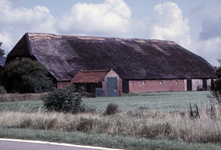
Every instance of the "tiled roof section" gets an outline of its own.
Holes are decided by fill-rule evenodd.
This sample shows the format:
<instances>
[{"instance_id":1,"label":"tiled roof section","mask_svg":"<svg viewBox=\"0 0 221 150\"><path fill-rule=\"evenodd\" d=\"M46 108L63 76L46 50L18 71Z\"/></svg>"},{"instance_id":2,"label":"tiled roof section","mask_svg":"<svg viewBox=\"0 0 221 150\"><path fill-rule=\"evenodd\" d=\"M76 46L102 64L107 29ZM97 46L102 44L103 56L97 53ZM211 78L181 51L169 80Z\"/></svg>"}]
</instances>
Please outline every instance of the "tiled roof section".
<instances>
[{"instance_id":1,"label":"tiled roof section","mask_svg":"<svg viewBox=\"0 0 221 150\"><path fill-rule=\"evenodd\" d=\"M100 70L112 68L119 76L122 80L165 79L194 79L215 77L214 73L214 67L201 57L191 52L172 41L137 39L104 38L98 37L71 36L50 34L34 33L26 33L25 35L9 54L8 57L14 57L20 55L28 54L34 57L47 68L51 75L55 77L57 81L71 81L76 74L81 70Z\"/></svg>"},{"instance_id":2,"label":"tiled roof section","mask_svg":"<svg viewBox=\"0 0 221 150\"><path fill-rule=\"evenodd\" d=\"M75 77L73 78L71 82L74 83L98 83L104 79L106 75L110 72L110 68L109 70L93 70L79 71Z\"/></svg>"}]
</instances>

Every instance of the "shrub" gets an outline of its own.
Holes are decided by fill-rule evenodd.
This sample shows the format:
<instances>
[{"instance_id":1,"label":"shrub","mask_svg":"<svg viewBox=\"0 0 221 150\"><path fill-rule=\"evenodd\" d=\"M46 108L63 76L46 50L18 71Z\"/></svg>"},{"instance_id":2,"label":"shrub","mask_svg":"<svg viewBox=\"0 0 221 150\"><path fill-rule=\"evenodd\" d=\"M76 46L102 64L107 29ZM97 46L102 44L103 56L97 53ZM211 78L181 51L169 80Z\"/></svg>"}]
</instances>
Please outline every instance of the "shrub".
<instances>
[{"instance_id":1,"label":"shrub","mask_svg":"<svg viewBox=\"0 0 221 150\"><path fill-rule=\"evenodd\" d=\"M7 64L6 64L4 69L1 73L1 84L6 88L7 92L11 92L15 93L19 92L20 93L38 93L50 91L52 88L52 81L46 68L37 61L36 60L32 60L29 58L23 58L19 60L15 60Z\"/></svg>"},{"instance_id":2,"label":"shrub","mask_svg":"<svg viewBox=\"0 0 221 150\"><path fill-rule=\"evenodd\" d=\"M50 111L65 112L65 113L69 112L74 113L82 112L85 110L85 106L80 103L82 103L81 94L78 94L74 93L75 91L76 90L74 85L72 83L71 85L64 87L66 88L61 88L57 89L55 88L45 96L43 103L44 101L44 107Z\"/></svg>"},{"instance_id":3,"label":"shrub","mask_svg":"<svg viewBox=\"0 0 221 150\"><path fill-rule=\"evenodd\" d=\"M108 115L112 115L117 113L118 111L118 105L116 104L110 103L109 105L108 103L105 114Z\"/></svg>"}]
</instances>

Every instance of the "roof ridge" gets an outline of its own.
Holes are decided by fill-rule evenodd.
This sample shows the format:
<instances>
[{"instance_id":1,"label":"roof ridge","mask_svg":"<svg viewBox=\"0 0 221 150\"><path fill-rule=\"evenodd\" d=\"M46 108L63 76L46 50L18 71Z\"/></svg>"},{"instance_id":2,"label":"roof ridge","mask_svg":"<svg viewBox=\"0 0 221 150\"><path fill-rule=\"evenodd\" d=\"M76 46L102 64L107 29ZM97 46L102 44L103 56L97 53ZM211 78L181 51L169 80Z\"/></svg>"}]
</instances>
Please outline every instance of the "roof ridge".
<instances>
[{"instance_id":1,"label":"roof ridge","mask_svg":"<svg viewBox=\"0 0 221 150\"><path fill-rule=\"evenodd\" d=\"M78 72L99 72L110 71L112 69L103 69L99 70L81 70Z\"/></svg>"},{"instance_id":2,"label":"roof ridge","mask_svg":"<svg viewBox=\"0 0 221 150\"><path fill-rule=\"evenodd\" d=\"M33 32L26 32L26 34L31 35L41 35L45 34L43 35L54 36L70 37L76 37L81 39L86 38L102 39L115 39L115 40L117 39L127 41L137 41L137 42L141 41L145 41L160 42L172 42L177 44L176 42L168 40L155 39L151 39L137 38L128 38L112 37L94 36L88 36L90 35L85 36L79 35L74 35L70 34L72 35L59 34L49 33Z\"/></svg>"}]
</instances>

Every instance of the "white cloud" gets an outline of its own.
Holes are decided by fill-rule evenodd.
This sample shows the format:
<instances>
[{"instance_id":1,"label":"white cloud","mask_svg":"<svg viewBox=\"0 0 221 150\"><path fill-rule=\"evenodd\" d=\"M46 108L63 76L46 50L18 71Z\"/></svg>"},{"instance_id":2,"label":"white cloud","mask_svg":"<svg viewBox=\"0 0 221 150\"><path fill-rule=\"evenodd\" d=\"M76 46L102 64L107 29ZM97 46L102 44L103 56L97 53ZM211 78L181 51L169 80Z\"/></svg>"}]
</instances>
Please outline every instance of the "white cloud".
<instances>
[{"instance_id":1,"label":"white cloud","mask_svg":"<svg viewBox=\"0 0 221 150\"><path fill-rule=\"evenodd\" d=\"M49 25L51 29L51 24L52 26L54 22L55 24L55 20L46 7L42 6L37 6L32 9L22 7L18 8L13 8L10 2L11 1L3 0L0 4L5 6L0 8L0 19L1 17L0 24L2 25L6 25L16 27L24 27L29 30L36 30L36 29L41 31L46 29L50 29L48 27ZM50 31L54 31L53 29Z\"/></svg>"},{"instance_id":2,"label":"white cloud","mask_svg":"<svg viewBox=\"0 0 221 150\"><path fill-rule=\"evenodd\" d=\"M11 46L15 44L11 41L13 41L10 35L6 32L2 32L1 34L0 32L0 42L2 42L2 46L1 49L5 50L10 49L13 47Z\"/></svg>"},{"instance_id":3,"label":"white cloud","mask_svg":"<svg viewBox=\"0 0 221 150\"><path fill-rule=\"evenodd\" d=\"M198 40L191 43L188 47L188 49L189 49L200 56L204 58L213 65L215 66L219 66L217 59L221 59L221 49L220 51L221 45L221 37L215 37L217 38L213 38L206 40Z\"/></svg>"},{"instance_id":4,"label":"white cloud","mask_svg":"<svg viewBox=\"0 0 221 150\"><path fill-rule=\"evenodd\" d=\"M23 35L24 33L29 32L50 32L55 33L57 32L54 27L53 27L56 21L56 19L52 16L47 8L43 6L37 6L32 9L28 8L21 7L17 8L13 8L11 3L10 0L1 0L0 3L0 18L1 18L0 22L0 26L4 26L4 27L0 33L0 41L4 41L2 47L5 48L6 53L8 53Z\"/></svg>"},{"instance_id":5,"label":"white cloud","mask_svg":"<svg viewBox=\"0 0 221 150\"><path fill-rule=\"evenodd\" d=\"M214 3L210 3L208 2L203 4L196 7L191 10L191 15L195 15L198 17L202 17L202 23L201 21L202 29L202 30L200 34L199 33L199 38L202 40L206 40L211 38L220 37L221 37L221 29L220 31L221 25L221 1L217 1L214 6Z\"/></svg>"},{"instance_id":6,"label":"white cloud","mask_svg":"<svg viewBox=\"0 0 221 150\"><path fill-rule=\"evenodd\" d=\"M152 38L166 40L171 40L178 43L179 44L184 47L187 47L190 43L191 42L190 35L189 31L188 18L183 18L181 9L178 7L176 3L168 2L166 3L160 4L155 6L154 9L155 18L156 22L153 22L149 31L148 30L148 34L149 38Z\"/></svg>"},{"instance_id":7,"label":"white cloud","mask_svg":"<svg viewBox=\"0 0 221 150\"><path fill-rule=\"evenodd\" d=\"M97 35L122 36L120 37L128 36L128 32L130 35L132 28L130 19L131 15L131 11L130 9L123 0L105 0L104 3L96 4L94 4L78 3L72 6L72 9L65 13L61 19L57 22L58 31L62 33L83 34Z\"/></svg>"},{"instance_id":8,"label":"white cloud","mask_svg":"<svg viewBox=\"0 0 221 150\"><path fill-rule=\"evenodd\" d=\"M188 47L190 49L197 54L201 56L211 63L212 65L217 66L219 65L217 59L221 59L221 29L221 11L220 13L221 7L221 2L216 1L218 2L212 5L210 4L212 3L204 3L196 7L191 10L191 15L195 15L202 18L201 24L202 28L202 30L199 34L198 40L192 42Z\"/></svg>"}]
</instances>

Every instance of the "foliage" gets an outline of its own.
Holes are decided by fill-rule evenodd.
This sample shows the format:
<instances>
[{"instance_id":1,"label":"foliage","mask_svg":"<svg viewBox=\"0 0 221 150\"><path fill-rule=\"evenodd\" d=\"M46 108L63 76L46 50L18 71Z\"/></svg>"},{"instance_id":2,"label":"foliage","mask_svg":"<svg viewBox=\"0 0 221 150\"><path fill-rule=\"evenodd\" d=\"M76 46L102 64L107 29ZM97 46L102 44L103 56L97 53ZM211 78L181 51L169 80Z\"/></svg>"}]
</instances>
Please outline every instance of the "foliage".
<instances>
[{"instance_id":1,"label":"foliage","mask_svg":"<svg viewBox=\"0 0 221 150\"><path fill-rule=\"evenodd\" d=\"M216 71L215 73L217 77L217 78L221 78L221 67L219 67Z\"/></svg>"},{"instance_id":2,"label":"foliage","mask_svg":"<svg viewBox=\"0 0 221 150\"><path fill-rule=\"evenodd\" d=\"M216 72L215 73L217 77L217 78L221 78L221 66L216 70ZM218 61L220 64L221 65L221 59L218 59Z\"/></svg>"},{"instance_id":3,"label":"foliage","mask_svg":"<svg viewBox=\"0 0 221 150\"><path fill-rule=\"evenodd\" d=\"M0 85L0 94L6 94L7 92L4 87Z\"/></svg>"},{"instance_id":4,"label":"foliage","mask_svg":"<svg viewBox=\"0 0 221 150\"><path fill-rule=\"evenodd\" d=\"M1 49L2 43L1 41L0 44L0 57L2 57L5 53L3 52L5 51Z\"/></svg>"},{"instance_id":5,"label":"foliage","mask_svg":"<svg viewBox=\"0 0 221 150\"><path fill-rule=\"evenodd\" d=\"M82 105L81 93L78 94L74 93L76 90L74 85L72 83L71 85L64 87L66 88L61 88L57 89L55 88L50 92L46 96L44 101L44 107L50 111L64 112L67 113L67 112L76 113L84 111L85 109L84 105Z\"/></svg>"},{"instance_id":6,"label":"foliage","mask_svg":"<svg viewBox=\"0 0 221 150\"><path fill-rule=\"evenodd\" d=\"M7 91L8 92L30 93L38 93L50 91L52 88L52 81L49 77L49 74L45 67L35 60L31 60L30 58L23 58L20 60L15 60L5 65L5 67L1 74L1 82Z\"/></svg>"},{"instance_id":7,"label":"foliage","mask_svg":"<svg viewBox=\"0 0 221 150\"><path fill-rule=\"evenodd\" d=\"M212 93L213 97L216 99L216 103L221 104L221 98L220 100L221 94L221 67L219 67L216 71L215 73L217 77L216 81L213 82L214 86L213 84ZM221 65L221 59L218 60Z\"/></svg>"},{"instance_id":8,"label":"foliage","mask_svg":"<svg viewBox=\"0 0 221 150\"><path fill-rule=\"evenodd\" d=\"M116 104L110 103L109 105L108 103L105 114L108 115L112 115L117 113L118 111L118 105Z\"/></svg>"},{"instance_id":9,"label":"foliage","mask_svg":"<svg viewBox=\"0 0 221 150\"><path fill-rule=\"evenodd\" d=\"M221 94L221 79L217 79L219 80L213 82L214 86L211 91L213 98L215 98L216 102L215 100L215 103L220 104L221 104L221 98L220 100Z\"/></svg>"}]
</instances>

